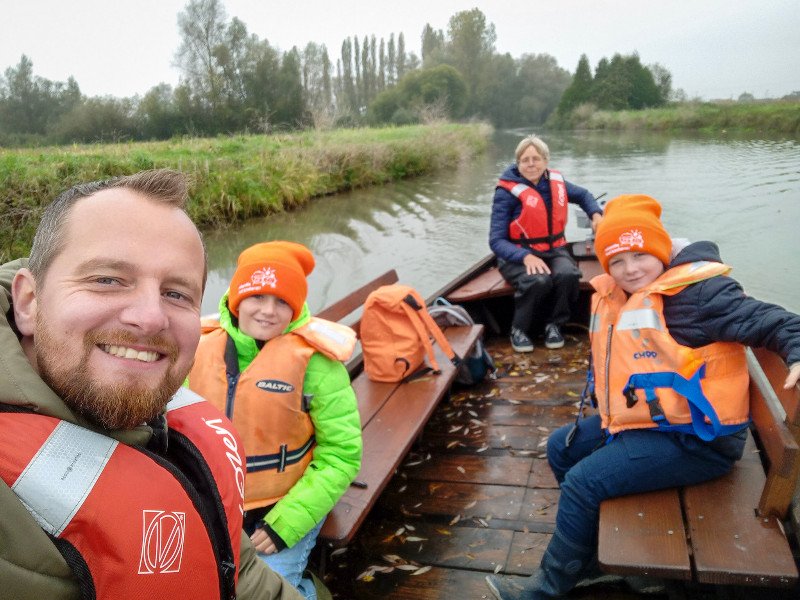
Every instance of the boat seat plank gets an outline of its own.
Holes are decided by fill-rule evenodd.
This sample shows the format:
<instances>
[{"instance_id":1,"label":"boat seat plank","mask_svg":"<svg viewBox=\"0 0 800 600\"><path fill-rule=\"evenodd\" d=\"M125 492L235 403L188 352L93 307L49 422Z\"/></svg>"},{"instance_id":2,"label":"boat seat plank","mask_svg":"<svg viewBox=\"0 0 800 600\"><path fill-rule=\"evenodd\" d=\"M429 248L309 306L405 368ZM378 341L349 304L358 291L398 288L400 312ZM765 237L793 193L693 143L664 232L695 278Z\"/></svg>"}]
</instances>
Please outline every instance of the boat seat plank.
<instances>
[{"instance_id":1,"label":"boat seat plank","mask_svg":"<svg viewBox=\"0 0 800 600\"><path fill-rule=\"evenodd\" d=\"M669 489L620 497L603 504L602 517L600 521L598 554L601 566L605 571L618 574L641 574L674 579L691 580L692 574L679 495L677 489ZM619 527L620 522L626 523L631 518L635 519L636 527Z\"/></svg>"},{"instance_id":2,"label":"boat seat plank","mask_svg":"<svg viewBox=\"0 0 800 600\"><path fill-rule=\"evenodd\" d=\"M758 460L743 460L738 462L731 473L723 477L698 485L685 488L682 493L687 519L691 526L690 537L692 541L697 581L702 583L721 584L781 586L788 585L797 575L794 559L776 517L760 517L756 514L758 502L766 477Z\"/></svg>"},{"instance_id":3,"label":"boat seat plank","mask_svg":"<svg viewBox=\"0 0 800 600\"><path fill-rule=\"evenodd\" d=\"M455 378L457 369L444 355L438 347L434 345L441 370L437 376L432 374L407 382L394 383L372 382L363 371L353 381L360 408L364 407L368 414L362 414L363 453L361 470L356 478L359 486L351 486L330 513L320 533L320 539L332 546L346 545L350 541L427 422L438 403L447 393ZM455 353L461 356L468 354L482 334L483 325L447 327L444 332Z\"/></svg>"},{"instance_id":4,"label":"boat seat plank","mask_svg":"<svg viewBox=\"0 0 800 600\"><path fill-rule=\"evenodd\" d=\"M750 409L752 424L743 456L729 474L705 483L657 493L658 510L654 509L652 494L639 494L607 500L601 504L599 532L599 562L606 572L625 574L649 574L678 579L690 579L703 584L790 587L798 582L797 565L781 522L787 516L800 473L800 449L796 435L800 386L784 391L782 385L788 371L782 360L771 352L761 349L748 352L748 367L750 374ZM665 537L665 527L673 533Z\"/></svg>"},{"instance_id":5,"label":"boat seat plank","mask_svg":"<svg viewBox=\"0 0 800 600\"><path fill-rule=\"evenodd\" d=\"M493 298L513 295L514 291L513 287L505 280L497 267L492 267L446 295L446 299L453 303L461 303L478 301ZM580 288L586 290L591 289L590 282L593 277L603 273L602 268L597 261L578 261L578 265L581 270Z\"/></svg>"}]
</instances>

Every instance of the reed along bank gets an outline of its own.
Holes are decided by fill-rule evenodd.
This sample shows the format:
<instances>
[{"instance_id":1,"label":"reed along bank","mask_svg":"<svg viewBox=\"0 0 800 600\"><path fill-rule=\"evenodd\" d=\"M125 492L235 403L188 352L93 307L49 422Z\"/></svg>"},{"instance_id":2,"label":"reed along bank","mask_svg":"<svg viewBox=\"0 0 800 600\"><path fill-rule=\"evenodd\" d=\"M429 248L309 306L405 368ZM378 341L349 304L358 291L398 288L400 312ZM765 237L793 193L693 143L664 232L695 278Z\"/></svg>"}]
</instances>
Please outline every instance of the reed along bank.
<instances>
[{"instance_id":1,"label":"reed along bank","mask_svg":"<svg viewBox=\"0 0 800 600\"><path fill-rule=\"evenodd\" d=\"M485 124L439 124L401 127L315 131L287 134L185 139L158 142L82 145L29 149L0 150L0 262L28 254L43 208L61 192L75 184L129 174L151 168L173 168L191 176L189 214L201 228L209 228L296 208L317 197L419 175L454 166L486 150L493 129Z\"/></svg>"},{"instance_id":2,"label":"reed along bank","mask_svg":"<svg viewBox=\"0 0 800 600\"><path fill-rule=\"evenodd\" d=\"M743 103L735 102L692 102L678 103L667 107L638 110L623 110L617 111L599 110L590 104L581 105L566 115L554 115L547 124L554 129L610 130L693 131L709 133L742 132L754 134L780 134L792 137L800 136L800 101L756 101Z\"/></svg>"}]
</instances>

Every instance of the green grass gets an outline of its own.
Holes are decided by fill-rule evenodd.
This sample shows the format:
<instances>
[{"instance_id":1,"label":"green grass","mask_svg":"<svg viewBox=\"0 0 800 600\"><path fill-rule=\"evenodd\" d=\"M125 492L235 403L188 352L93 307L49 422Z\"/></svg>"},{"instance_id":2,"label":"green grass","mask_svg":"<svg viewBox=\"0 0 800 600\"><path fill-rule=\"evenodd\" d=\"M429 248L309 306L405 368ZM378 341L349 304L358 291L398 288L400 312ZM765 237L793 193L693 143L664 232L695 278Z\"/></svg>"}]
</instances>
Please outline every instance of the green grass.
<instances>
[{"instance_id":1,"label":"green grass","mask_svg":"<svg viewBox=\"0 0 800 600\"><path fill-rule=\"evenodd\" d=\"M163 142L71 146L0 151L0 263L27 254L43 208L61 192L75 184L107 178L153 168L173 168L188 174L191 179L189 214L201 228L215 227L278 211L294 209L317 197L435 171L455 164L485 150L492 129L486 124L440 124L374 129L355 129L263 136L245 136L172 140Z\"/></svg>"},{"instance_id":2,"label":"green grass","mask_svg":"<svg viewBox=\"0 0 800 600\"><path fill-rule=\"evenodd\" d=\"M582 105L565 117L557 117L551 125L555 127L582 129L632 130L650 130L663 131L694 130L712 133L727 131L762 133L779 133L793 136L800 134L800 102L781 101L745 103L680 103L669 107L634 111L600 111L589 105Z\"/></svg>"}]
</instances>

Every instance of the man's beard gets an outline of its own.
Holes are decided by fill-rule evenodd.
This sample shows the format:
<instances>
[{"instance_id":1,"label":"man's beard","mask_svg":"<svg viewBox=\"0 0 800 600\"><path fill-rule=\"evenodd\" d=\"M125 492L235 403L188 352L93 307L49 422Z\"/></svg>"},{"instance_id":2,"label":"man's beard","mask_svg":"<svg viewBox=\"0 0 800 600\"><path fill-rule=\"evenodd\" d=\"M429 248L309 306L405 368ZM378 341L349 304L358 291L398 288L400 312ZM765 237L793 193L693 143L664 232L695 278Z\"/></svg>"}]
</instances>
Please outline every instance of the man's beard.
<instances>
[{"instance_id":1,"label":"man's beard","mask_svg":"<svg viewBox=\"0 0 800 600\"><path fill-rule=\"evenodd\" d=\"M70 351L51 334L47 321L40 316L36 324L34 342L40 376L63 400L70 409L93 423L109 430L133 428L154 418L160 414L173 394L179 389L186 375L174 371L177 355L177 346L159 336L152 336L143 341L126 331L104 332L91 331L85 337L82 355L70 363ZM169 367L161 381L153 389L137 383L125 383L103 384L93 379L88 366L90 352L99 344L130 346L138 343L159 348L169 362Z\"/></svg>"}]
</instances>

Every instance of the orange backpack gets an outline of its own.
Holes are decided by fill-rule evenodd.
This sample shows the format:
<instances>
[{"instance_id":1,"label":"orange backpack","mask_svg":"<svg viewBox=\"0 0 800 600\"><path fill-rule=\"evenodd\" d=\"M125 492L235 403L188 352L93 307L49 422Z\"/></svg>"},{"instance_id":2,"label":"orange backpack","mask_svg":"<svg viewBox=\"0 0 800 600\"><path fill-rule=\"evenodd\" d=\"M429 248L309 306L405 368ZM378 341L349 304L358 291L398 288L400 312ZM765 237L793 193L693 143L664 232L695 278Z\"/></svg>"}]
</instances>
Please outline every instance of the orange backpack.
<instances>
[{"instance_id":1,"label":"orange backpack","mask_svg":"<svg viewBox=\"0 0 800 600\"><path fill-rule=\"evenodd\" d=\"M406 285L394 284L381 287L370 293L365 302L360 328L360 335L364 360L364 368L369 378L374 381L393 382L408 380L429 372L440 373L440 368L435 358L431 340L431 335L454 365L460 364L460 359L453 351L441 330L428 313L424 301L416 290ZM424 364L426 355L430 366Z\"/></svg>"}]
</instances>

